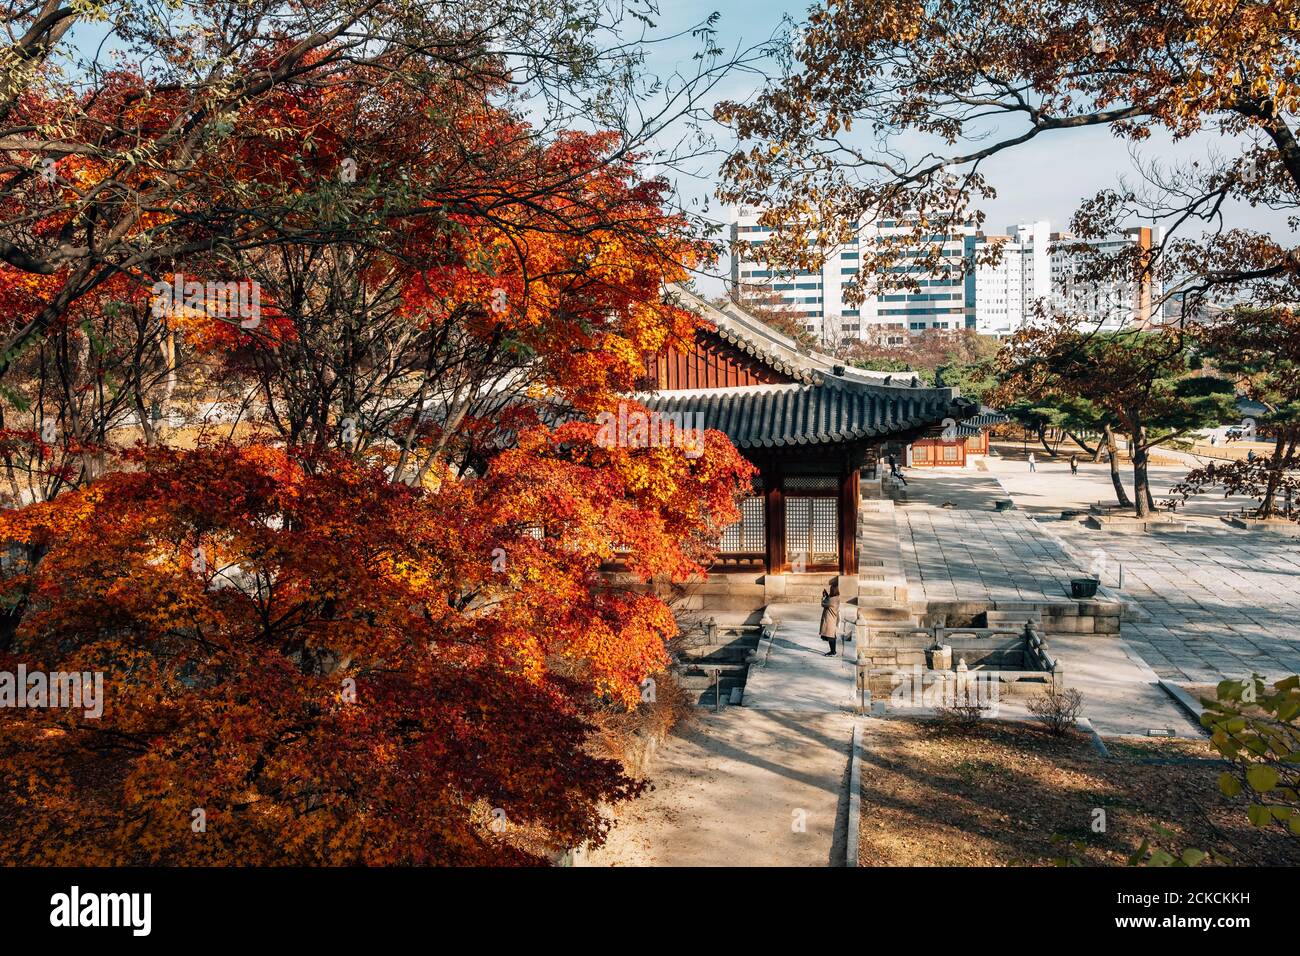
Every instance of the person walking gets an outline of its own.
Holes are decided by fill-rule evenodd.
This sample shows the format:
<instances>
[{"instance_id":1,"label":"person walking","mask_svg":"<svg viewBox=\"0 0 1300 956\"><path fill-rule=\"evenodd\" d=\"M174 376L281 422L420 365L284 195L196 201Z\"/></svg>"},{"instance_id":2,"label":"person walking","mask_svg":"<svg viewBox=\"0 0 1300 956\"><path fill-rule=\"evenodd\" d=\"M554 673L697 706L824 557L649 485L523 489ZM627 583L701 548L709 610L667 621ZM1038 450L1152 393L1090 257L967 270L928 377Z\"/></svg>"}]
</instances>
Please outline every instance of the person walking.
<instances>
[{"instance_id":1,"label":"person walking","mask_svg":"<svg viewBox=\"0 0 1300 956\"><path fill-rule=\"evenodd\" d=\"M837 581L832 581L829 591L823 591L822 602L823 611L820 619L819 633L821 638L828 642L830 650L823 656L836 656L836 642L839 630L839 615L840 599Z\"/></svg>"},{"instance_id":2,"label":"person walking","mask_svg":"<svg viewBox=\"0 0 1300 956\"><path fill-rule=\"evenodd\" d=\"M1030 452L1028 456L1028 463L1030 472L1036 472L1036 458L1034 453Z\"/></svg>"},{"instance_id":3,"label":"person walking","mask_svg":"<svg viewBox=\"0 0 1300 956\"><path fill-rule=\"evenodd\" d=\"M1072 454L1070 460L1070 465L1072 476L1077 476L1078 472L1078 459L1077 454Z\"/></svg>"}]
</instances>

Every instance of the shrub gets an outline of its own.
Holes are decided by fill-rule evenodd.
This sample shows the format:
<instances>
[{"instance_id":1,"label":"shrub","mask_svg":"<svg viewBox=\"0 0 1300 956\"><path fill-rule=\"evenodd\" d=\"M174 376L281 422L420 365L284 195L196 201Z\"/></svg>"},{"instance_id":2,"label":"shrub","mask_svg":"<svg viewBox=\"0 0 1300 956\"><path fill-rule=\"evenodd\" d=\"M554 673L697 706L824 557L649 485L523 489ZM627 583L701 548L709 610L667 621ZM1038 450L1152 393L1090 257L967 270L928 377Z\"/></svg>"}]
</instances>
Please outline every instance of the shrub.
<instances>
[{"instance_id":1,"label":"shrub","mask_svg":"<svg viewBox=\"0 0 1300 956\"><path fill-rule=\"evenodd\" d=\"M1074 725L1082 706L1083 698L1081 692L1073 688L1063 689L1053 683L1045 693L1031 699L1028 703L1029 712L1046 725L1050 733L1055 736L1064 736Z\"/></svg>"},{"instance_id":2,"label":"shrub","mask_svg":"<svg viewBox=\"0 0 1300 956\"><path fill-rule=\"evenodd\" d=\"M949 707L937 708L935 712L936 721L941 730L966 732L975 728L984 717L988 708L974 703L959 703Z\"/></svg>"},{"instance_id":3,"label":"shrub","mask_svg":"<svg viewBox=\"0 0 1300 956\"><path fill-rule=\"evenodd\" d=\"M1247 810L1251 823L1258 827L1281 826L1293 835L1300 836L1300 676L1291 676L1268 687L1258 674L1247 680L1226 680L1217 685L1215 699L1203 698L1205 709L1200 721L1211 733L1212 745L1233 765L1219 777L1220 789L1229 797L1244 795L1250 801Z\"/></svg>"}]
</instances>

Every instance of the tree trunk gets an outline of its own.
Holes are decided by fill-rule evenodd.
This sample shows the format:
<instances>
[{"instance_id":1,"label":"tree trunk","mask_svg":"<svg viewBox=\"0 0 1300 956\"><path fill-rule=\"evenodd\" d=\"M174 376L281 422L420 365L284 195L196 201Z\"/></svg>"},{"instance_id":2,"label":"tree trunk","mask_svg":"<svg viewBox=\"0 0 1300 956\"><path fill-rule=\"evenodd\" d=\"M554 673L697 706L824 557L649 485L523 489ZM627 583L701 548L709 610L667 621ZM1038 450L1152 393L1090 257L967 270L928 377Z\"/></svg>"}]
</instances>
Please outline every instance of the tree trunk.
<instances>
[{"instance_id":1,"label":"tree trunk","mask_svg":"<svg viewBox=\"0 0 1300 956\"><path fill-rule=\"evenodd\" d=\"M1083 440L1068 430L1064 432L1086 453L1094 456L1094 464L1100 460L1101 447L1099 443L1096 449L1089 448Z\"/></svg>"},{"instance_id":2,"label":"tree trunk","mask_svg":"<svg viewBox=\"0 0 1300 956\"><path fill-rule=\"evenodd\" d=\"M1268 518L1273 516L1276 506L1276 496L1282 477L1284 454L1284 444L1283 437L1280 433L1275 440L1275 447L1270 459L1266 484L1259 511L1259 518Z\"/></svg>"},{"instance_id":3,"label":"tree trunk","mask_svg":"<svg viewBox=\"0 0 1300 956\"><path fill-rule=\"evenodd\" d=\"M1126 508L1132 506L1123 483L1119 468L1117 444L1111 427L1108 423L1104 429L1103 435L1104 445L1108 452L1109 462L1112 482L1119 505Z\"/></svg>"},{"instance_id":4,"label":"tree trunk","mask_svg":"<svg viewBox=\"0 0 1300 956\"><path fill-rule=\"evenodd\" d=\"M1038 430L1038 437L1043 448L1048 455L1056 458L1056 453L1050 446L1046 433L1046 426L1039 425Z\"/></svg>"},{"instance_id":5,"label":"tree trunk","mask_svg":"<svg viewBox=\"0 0 1300 956\"><path fill-rule=\"evenodd\" d=\"M1145 425L1137 424L1131 429L1130 452L1133 464L1134 496L1136 503L1136 515L1140 518L1148 517L1152 510L1152 501L1149 488L1149 476L1148 472L1149 454L1145 446L1147 433Z\"/></svg>"}]
</instances>

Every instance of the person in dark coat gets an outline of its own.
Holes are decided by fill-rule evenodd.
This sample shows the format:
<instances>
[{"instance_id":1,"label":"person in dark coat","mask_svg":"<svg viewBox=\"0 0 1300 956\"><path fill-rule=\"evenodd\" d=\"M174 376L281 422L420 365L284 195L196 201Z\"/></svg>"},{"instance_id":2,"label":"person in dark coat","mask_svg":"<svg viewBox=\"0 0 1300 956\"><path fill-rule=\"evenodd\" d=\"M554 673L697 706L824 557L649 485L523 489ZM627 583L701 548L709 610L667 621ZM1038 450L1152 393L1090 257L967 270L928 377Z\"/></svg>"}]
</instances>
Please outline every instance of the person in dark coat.
<instances>
[{"instance_id":1,"label":"person in dark coat","mask_svg":"<svg viewBox=\"0 0 1300 956\"><path fill-rule=\"evenodd\" d=\"M838 581L833 581L829 591L823 591L822 606L823 610L820 622L820 635L822 639L828 642L830 649L825 656L836 656L836 644L839 628L839 616L840 596L838 590Z\"/></svg>"}]
</instances>

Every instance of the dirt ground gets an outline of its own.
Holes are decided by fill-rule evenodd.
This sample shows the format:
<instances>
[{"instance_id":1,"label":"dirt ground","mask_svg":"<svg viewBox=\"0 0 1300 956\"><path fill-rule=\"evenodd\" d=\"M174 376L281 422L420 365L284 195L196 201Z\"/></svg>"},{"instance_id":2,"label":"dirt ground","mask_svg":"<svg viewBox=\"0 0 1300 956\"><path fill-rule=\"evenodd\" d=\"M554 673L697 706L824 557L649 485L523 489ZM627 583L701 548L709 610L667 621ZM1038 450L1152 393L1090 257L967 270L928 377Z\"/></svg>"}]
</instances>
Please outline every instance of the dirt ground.
<instances>
[{"instance_id":1,"label":"dirt ground","mask_svg":"<svg viewBox=\"0 0 1300 956\"><path fill-rule=\"evenodd\" d=\"M788 712L730 707L718 714L702 713L690 726L677 728L661 748L649 774L654 789L618 808L606 846L589 851L584 866L842 866L847 832L848 762L852 732L852 716L839 713Z\"/></svg>"},{"instance_id":2,"label":"dirt ground","mask_svg":"<svg viewBox=\"0 0 1300 956\"><path fill-rule=\"evenodd\" d=\"M1145 838L1176 854L1187 848L1216 851L1235 865L1300 865L1300 840L1280 831L1261 831L1248 824L1244 800L1222 797L1216 781L1224 766L1214 763L1145 763L1141 761L1216 757L1208 742L1151 738L1107 738L1113 760L1100 757L1082 733L1056 739L1036 724L989 721L970 732L942 731L932 722L888 720L870 722L864 741L860 866L1038 866L1069 857L1084 865L1123 866ZM1097 807L1105 811L1105 832L1093 832ZM1159 836L1157 826L1173 832L1172 838Z\"/></svg>"}]
</instances>

